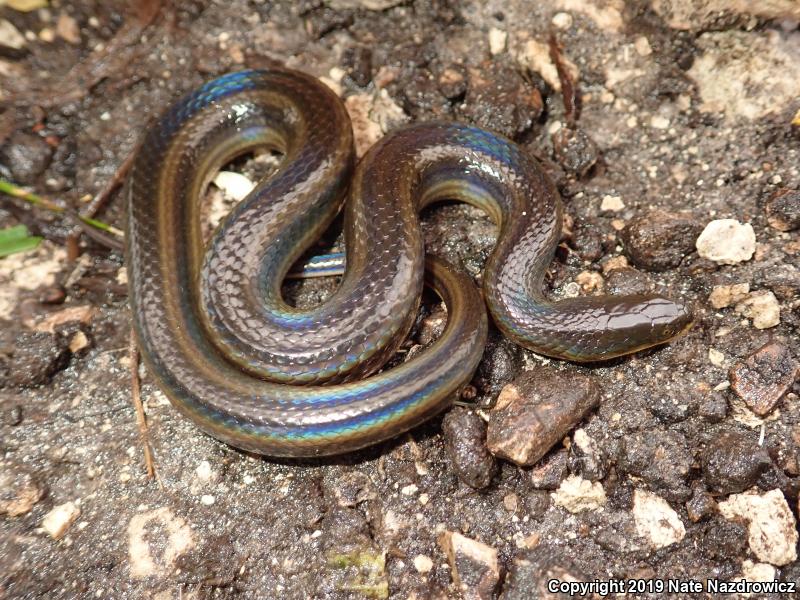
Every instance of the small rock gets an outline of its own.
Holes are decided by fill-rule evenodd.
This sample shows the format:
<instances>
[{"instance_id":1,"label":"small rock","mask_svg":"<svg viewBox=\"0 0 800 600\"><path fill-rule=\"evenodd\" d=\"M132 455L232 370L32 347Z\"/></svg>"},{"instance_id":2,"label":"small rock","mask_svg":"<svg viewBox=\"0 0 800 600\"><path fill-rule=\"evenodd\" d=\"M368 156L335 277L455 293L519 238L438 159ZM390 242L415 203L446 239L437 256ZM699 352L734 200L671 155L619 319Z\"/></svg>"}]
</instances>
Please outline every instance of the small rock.
<instances>
[{"instance_id":1,"label":"small rock","mask_svg":"<svg viewBox=\"0 0 800 600\"><path fill-rule=\"evenodd\" d=\"M714 348L709 348L708 354L709 362L715 366L720 367L724 365L725 361L725 357L724 353Z\"/></svg>"},{"instance_id":2,"label":"small rock","mask_svg":"<svg viewBox=\"0 0 800 600\"><path fill-rule=\"evenodd\" d=\"M45 140L38 136L18 131L0 151L0 160L6 164L15 182L22 184L33 184L50 164L52 158L53 150Z\"/></svg>"},{"instance_id":3,"label":"small rock","mask_svg":"<svg viewBox=\"0 0 800 600\"><path fill-rule=\"evenodd\" d=\"M463 96L466 92L467 88L467 83L466 72L463 66L454 64L442 70L438 77L437 81L439 89L443 96L449 100L453 100Z\"/></svg>"},{"instance_id":4,"label":"small rock","mask_svg":"<svg viewBox=\"0 0 800 600\"><path fill-rule=\"evenodd\" d=\"M80 30L77 21L72 17L65 13L61 13L56 24L56 31L59 36L70 44L77 45L81 43Z\"/></svg>"},{"instance_id":5,"label":"small rock","mask_svg":"<svg viewBox=\"0 0 800 600\"><path fill-rule=\"evenodd\" d=\"M633 514L638 534L650 542L651 546L656 549L665 547L681 541L685 536L686 532L685 527L678 515L668 502L659 496L645 490L636 489L634 493Z\"/></svg>"},{"instance_id":6,"label":"small rock","mask_svg":"<svg viewBox=\"0 0 800 600\"><path fill-rule=\"evenodd\" d=\"M616 212L624 209L625 205L621 197L613 195L604 195L601 201L600 210L604 212Z\"/></svg>"},{"instance_id":7,"label":"small rock","mask_svg":"<svg viewBox=\"0 0 800 600\"><path fill-rule=\"evenodd\" d=\"M535 467L531 471L531 484L535 489L548 490L554 490L558 488L568 472L568 453L562 450L546 457Z\"/></svg>"},{"instance_id":8,"label":"small rock","mask_svg":"<svg viewBox=\"0 0 800 600\"><path fill-rule=\"evenodd\" d=\"M597 260L602 257L604 252L603 245L603 238L597 227L582 223L578 223L574 229L571 238L571 246L582 260L592 262Z\"/></svg>"},{"instance_id":9,"label":"small rock","mask_svg":"<svg viewBox=\"0 0 800 600\"><path fill-rule=\"evenodd\" d=\"M783 188L773 193L768 200L765 207L767 216L767 220L771 227L779 231L786 232L800 228L800 190L796 190Z\"/></svg>"},{"instance_id":10,"label":"small rock","mask_svg":"<svg viewBox=\"0 0 800 600\"><path fill-rule=\"evenodd\" d=\"M722 494L728 494L741 492L753 486L761 474L771 466L772 462L768 454L758 446L757 441L744 433L733 431L722 433L713 439L705 450L702 461L703 467L704 479L709 488Z\"/></svg>"},{"instance_id":11,"label":"small rock","mask_svg":"<svg viewBox=\"0 0 800 600\"><path fill-rule=\"evenodd\" d=\"M491 599L499 580L500 572L497 555L497 550L487 545L464 536L456 532L445 531L438 538L439 544L445 553L450 564L454 584L461 592L464 600L477 599Z\"/></svg>"},{"instance_id":12,"label":"small rock","mask_svg":"<svg viewBox=\"0 0 800 600\"><path fill-rule=\"evenodd\" d=\"M739 302L745 298L750 291L750 287L748 283L740 283L742 284L724 285L716 285L709 296L709 301L712 307L716 309L726 308Z\"/></svg>"},{"instance_id":13,"label":"small rock","mask_svg":"<svg viewBox=\"0 0 800 600\"><path fill-rule=\"evenodd\" d=\"M11 517L15 517L27 514L38 501L44 496L46 489L34 476L31 472L21 465L10 462L1 462L0 467L0 514L5 514Z\"/></svg>"},{"instance_id":14,"label":"small rock","mask_svg":"<svg viewBox=\"0 0 800 600\"><path fill-rule=\"evenodd\" d=\"M695 488L691 499L686 504L687 513L691 521L696 523L713 514L717 509L717 505L711 494L699 487Z\"/></svg>"},{"instance_id":15,"label":"small rock","mask_svg":"<svg viewBox=\"0 0 800 600\"><path fill-rule=\"evenodd\" d=\"M554 15L551 21L552 24L559 29L565 30L572 26L573 22L572 16L568 13L563 12L559 12Z\"/></svg>"},{"instance_id":16,"label":"small rock","mask_svg":"<svg viewBox=\"0 0 800 600\"><path fill-rule=\"evenodd\" d=\"M600 155L600 151L597 145L591 137L581 129L577 129L569 127L562 127L552 135L552 141L555 158L565 170L580 178L584 177L598 161ZM601 210L620 210L624 205L619 199L620 208L601 208Z\"/></svg>"},{"instance_id":17,"label":"small rock","mask_svg":"<svg viewBox=\"0 0 800 600\"><path fill-rule=\"evenodd\" d=\"M9 362L9 368L8 379L11 384L16 386L31 387L43 384L57 372L65 367L69 360L69 352L60 337L50 333L38 332L22 332L16 338L14 345L13 354Z\"/></svg>"},{"instance_id":18,"label":"small rock","mask_svg":"<svg viewBox=\"0 0 800 600\"><path fill-rule=\"evenodd\" d=\"M639 215L630 221L620 234L626 254L636 266L651 271L662 271L679 266L684 258L693 251L695 239L700 231L700 227L696 220L690 216L659 210L654 210Z\"/></svg>"},{"instance_id":19,"label":"small rock","mask_svg":"<svg viewBox=\"0 0 800 600\"><path fill-rule=\"evenodd\" d=\"M588 435L584 429L577 429L573 435L573 442L569 448L568 457L569 468L572 473L580 476L585 479L596 481L603 479L607 471L607 465L595 441Z\"/></svg>"},{"instance_id":20,"label":"small rock","mask_svg":"<svg viewBox=\"0 0 800 600\"><path fill-rule=\"evenodd\" d=\"M611 270L606 277L605 282L605 290L607 294L616 295L629 295L646 294L652 290L652 285L650 280L646 274L638 270L628 267Z\"/></svg>"},{"instance_id":21,"label":"small rock","mask_svg":"<svg viewBox=\"0 0 800 600\"><path fill-rule=\"evenodd\" d=\"M252 181L244 175L233 171L219 171L213 180L214 185L218 187L228 197L234 200L243 200L255 187L256 183Z\"/></svg>"},{"instance_id":22,"label":"small rock","mask_svg":"<svg viewBox=\"0 0 800 600\"><path fill-rule=\"evenodd\" d=\"M433 568L433 562L431 558L425 555L420 555L414 556L413 563L415 568L418 572L422 574L426 574L430 572Z\"/></svg>"},{"instance_id":23,"label":"small rock","mask_svg":"<svg viewBox=\"0 0 800 600\"><path fill-rule=\"evenodd\" d=\"M752 319L753 326L758 329L765 329L777 326L780 322L780 305L773 292L766 290L751 292L747 297L736 305L735 311L747 318Z\"/></svg>"},{"instance_id":24,"label":"small rock","mask_svg":"<svg viewBox=\"0 0 800 600\"><path fill-rule=\"evenodd\" d=\"M604 286L604 281L602 275L599 273L591 271L584 271L575 276L575 282L580 285L584 292L602 291Z\"/></svg>"},{"instance_id":25,"label":"small rock","mask_svg":"<svg viewBox=\"0 0 800 600\"><path fill-rule=\"evenodd\" d=\"M729 379L733 390L747 405L753 412L762 417L770 413L794 382L800 372L800 363L792 357L788 347L777 341L771 341L754 352L743 361L736 364L729 370Z\"/></svg>"},{"instance_id":26,"label":"small rock","mask_svg":"<svg viewBox=\"0 0 800 600\"><path fill-rule=\"evenodd\" d=\"M25 38L11 22L5 19L0 19L0 46L12 49L17 51L22 50L26 42Z\"/></svg>"},{"instance_id":27,"label":"small rock","mask_svg":"<svg viewBox=\"0 0 800 600\"><path fill-rule=\"evenodd\" d=\"M486 434L486 424L477 414L463 407L454 407L444 418L442 425L444 433L447 454L460 480L474 488L479 489L487 487L498 470L497 461L487 449L485 444Z\"/></svg>"},{"instance_id":28,"label":"small rock","mask_svg":"<svg viewBox=\"0 0 800 600\"><path fill-rule=\"evenodd\" d=\"M554 504L562 507L572 513L601 509L606 503L607 498L602 483L588 481L577 475L571 475L564 480L556 491L551 494Z\"/></svg>"},{"instance_id":29,"label":"small rock","mask_svg":"<svg viewBox=\"0 0 800 600\"><path fill-rule=\"evenodd\" d=\"M800 295L800 268L792 264L786 263L785 264L771 265L765 268L756 275L755 281L759 287L771 289L776 297L783 301L789 301L793 300Z\"/></svg>"},{"instance_id":30,"label":"small rock","mask_svg":"<svg viewBox=\"0 0 800 600\"><path fill-rule=\"evenodd\" d=\"M491 411L487 434L487 446L491 453L522 466L533 465L577 423L600 402L600 391L589 377L538 370L525 373L501 390L496 405Z\"/></svg>"},{"instance_id":31,"label":"small rock","mask_svg":"<svg viewBox=\"0 0 800 600\"><path fill-rule=\"evenodd\" d=\"M693 457L690 451L685 437L677 431L656 428L643 432L636 432L623 438L617 463L621 470L644 480L653 491L673 502L684 502L689 498L691 493L686 483L693 461Z\"/></svg>"},{"instance_id":32,"label":"small rock","mask_svg":"<svg viewBox=\"0 0 800 600\"><path fill-rule=\"evenodd\" d=\"M74 522L80 514L80 510L75 503L70 501L55 507L44 516L41 525L45 532L55 539L60 539Z\"/></svg>"},{"instance_id":33,"label":"small rock","mask_svg":"<svg viewBox=\"0 0 800 600\"><path fill-rule=\"evenodd\" d=\"M727 415L728 406L727 401L723 395L717 392L712 392L705 397L698 405L698 415L702 418L711 423L717 423L722 421Z\"/></svg>"},{"instance_id":34,"label":"small rock","mask_svg":"<svg viewBox=\"0 0 800 600\"><path fill-rule=\"evenodd\" d=\"M747 540L748 534L746 525L738 520L733 521L727 520L720 515L715 514L710 517L707 522L696 528L691 532L696 535L698 549L708 558L718 562L728 560L732 557L745 555L748 544Z\"/></svg>"},{"instance_id":35,"label":"small rock","mask_svg":"<svg viewBox=\"0 0 800 600\"><path fill-rule=\"evenodd\" d=\"M469 69L469 83L464 102L463 115L477 125L486 127L512 138L528 130L541 114L544 106L541 94L537 88L523 78L517 70L498 62L485 62L479 68Z\"/></svg>"},{"instance_id":36,"label":"small rock","mask_svg":"<svg viewBox=\"0 0 800 600\"><path fill-rule=\"evenodd\" d=\"M370 48L362 46L348 48L343 55L343 63L346 69L346 73L349 79L358 86L362 88L368 86L372 78L372 52Z\"/></svg>"},{"instance_id":37,"label":"small rock","mask_svg":"<svg viewBox=\"0 0 800 600\"><path fill-rule=\"evenodd\" d=\"M796 547L798 542L798 536L795 519L785 498L780 490L774 489L764 493L752 492L731 495L727 501L719 503L720 512L727 519L742 519L748 523L748 540L751 551L761 561L778 566L787 565L797 559Z\"/></svg>"},{"instance_id":38,"label":"small rock","mask_svg":"<svg viewBox=\"0 0 800 600\"><path fill-rule=\"evenodd\" d=\"M562 596L554 594L548 590L548 582L552 580L571 582L588 580L572 558L567 555L564 550L545 545L541 545L534 548L524 550L514 557L499 600L532 600L558 598Z\"/></svg>"},{"instance_id":39,"label":"small rock","mask_svg":"<svg viewBox=\"0 0 800 600\"><path fill-rule=\"evenodd\" d=\"M494 56L505 51L507 42L508 35L506 31L501 30L497 28L491 28L489 32L489 42L490 54Z\"/></svg>"},{"instance_id":40,"label":"small rock","mask_svg":"<svg viewBox=\"0 0 800 600\"><path fill-rule=\"evenodd\" d=\"M756 240L753 228L749 223L743 224L734 219L722 219L709 222L696 240L696 246L699 256L721 264L731 265L750 260L755 252Z\"/></svg>"},{"instance_id":41,"label":"small rock","mask_svg":"<svg viewBox=\"0 0 800 600\"><path fill-rule=\"evenodd\" d=\"M771 582L777 580L777 569L771 565L764 563L755 563L749 560L744 560L742 563L741 573L743 578L752 582Z\"/></svg>"}]
</instances>

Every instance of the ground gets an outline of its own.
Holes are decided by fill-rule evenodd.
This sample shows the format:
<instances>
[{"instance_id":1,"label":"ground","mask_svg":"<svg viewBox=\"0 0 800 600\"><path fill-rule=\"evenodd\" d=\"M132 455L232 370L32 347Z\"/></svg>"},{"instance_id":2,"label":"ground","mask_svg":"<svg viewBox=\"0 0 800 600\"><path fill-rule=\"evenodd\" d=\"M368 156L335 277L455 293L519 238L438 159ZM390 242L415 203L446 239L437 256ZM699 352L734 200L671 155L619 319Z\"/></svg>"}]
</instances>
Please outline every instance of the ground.
<instances>
[{"instance_id":1,"label":"ground","mask_svg":"<svg viewBox=\"0 0 800 600\"><path fill-rule=\"evenodd\" d=\"M790 0L754 3L732 0L569 0L484 2L368 0L184 2L26 2L0 1L0 177L76 209L104 188L131 153L147 123L177 97L210 77L235 69L281 63L319 76L347 100L361 150L401 123L439 118L472 122L511 136L540 160L561 191L568 219L547 283L552 296L660 291L693 307L695 324L685 336L661 348L589 367L549 360L514 346L493 329L483 362L458 408L400 438L356 454L318 461L272 460L242 453L204 435L175 411L141 368L155 479L148 478L131 393L127 283L121 254L85 237L69 242L74 226L61 215L0 195L0 230L21 223L45 239L36 250L0 258L0 598L315 598L544 597L545 573L581 579L800 580L796 527L800 466L800 407L798 403L800 204L800 9ZM477 278L497 230L479 210L453 204L429 209L424 216L427 247ZM559 390L573 391L593 389L588 407L533 424L558 442L532 464L498 449L492 439L526 441L526 406L548 398L559 410ZM444 316L434 297L427 297L406 349L430 343ZM335 280L288 283L287 293L299 306L317 302L335 289ZM121 193L115 192L97 217L121 229L124 221ZM572 87L553 65L550 36L559 43L567 77L576 87L577 110L569 108ZM502 391L520 410L492 407ZM642 587L627 597L659 597L658 589ZM263 167L258 160L235 165L249 175Z\"/></svg>"}]
</instances>

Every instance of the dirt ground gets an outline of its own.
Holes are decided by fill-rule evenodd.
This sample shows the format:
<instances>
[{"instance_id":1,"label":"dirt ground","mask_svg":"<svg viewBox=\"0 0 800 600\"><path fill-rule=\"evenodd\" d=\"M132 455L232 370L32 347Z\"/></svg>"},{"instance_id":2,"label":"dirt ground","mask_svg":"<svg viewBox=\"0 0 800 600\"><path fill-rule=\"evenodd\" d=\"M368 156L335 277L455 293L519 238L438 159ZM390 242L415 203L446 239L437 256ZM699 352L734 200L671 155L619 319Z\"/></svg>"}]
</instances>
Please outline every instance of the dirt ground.
<instances>
[{"instance_id":1,"label":"dirt ground","mask_svg":"<svg viewBox=\"0 0 800 600\"><path fill-rule=\"evenodd\" d=\"M144 372L142 393L157 476L149 480L131 398L127 289L122 254L82 236L77 247L68 240L74 227L61 215L0 195L0 230L21 223L45 239L36 250L0 258L0 598L508 598L547 598L547 579L612 580L772 580L800 584L796 526L800 485L800 386L797 381L800 325L800 9L794 0L749 3L739 0L552 0L542 1L369 0L108 2L52 0L26 12L0 1L0 177L77 209L103 190L132 151L147 123L181 94L219 73L280 63L315 74L342 94L353 117L361 150L401 123L439 118L469 121L511 136L540 160L561 191L569 218L548 282L552 296L661 291L692 306L697 320L688 335L664 347L590 367L549 360L512 345L495 330L463 406L391 442L351 455L319 461L271 460L237 451L202 434L173 409ZM486 452L486 422L500 417L491 406L505 385L536 398L538 382L553 376L552 390L567 393L581 381L599 391L595 409L569 417L553 448L532 466L520 466ZM431 208L424 215L427 248L476 276L494 244L497 228L478 210L456 204ZM430 343L443 319L434 297L427 298L406 349ZM318 302L336 287L333 280L288 283L287 292L299 306ZM577 84L577 112L552 60L551 35L560 43L566 70ZM97 218L122 229L123 201L117 190ZM664 596L652 586L627 594L637 599ZM507 435L525 434L524 422L509 419ZM722 218L727 228L716 239L706 225ZM673 595L682 598L709 598L707 590ZM752 597L793 597L788 591Z\"/></svg>"}]
</instances>

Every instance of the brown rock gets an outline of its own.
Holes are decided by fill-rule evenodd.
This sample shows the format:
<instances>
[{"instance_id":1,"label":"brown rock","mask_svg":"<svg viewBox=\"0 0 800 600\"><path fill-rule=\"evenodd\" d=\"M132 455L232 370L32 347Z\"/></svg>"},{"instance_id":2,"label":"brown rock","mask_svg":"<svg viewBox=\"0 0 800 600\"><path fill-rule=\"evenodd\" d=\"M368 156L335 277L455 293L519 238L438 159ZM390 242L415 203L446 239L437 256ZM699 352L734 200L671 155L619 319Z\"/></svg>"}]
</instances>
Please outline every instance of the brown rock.
<instances>
[{"instance_id":1,"label":"brown rock","mask_svg":"<svg viewBox=\"0 0 800 600\"><path fill-rule=\"evenodd\" d=\"M592 138L582 130L563 127L552 136L552 140L555 158L564 169L580 178L584 177L597 162L601 152Z\"/></svg>"},{"instance_id":2,"label":"brown rock","mask_svg":"<svg viewBox=\"0 0 800 600\"><path fill-rule=\"evenodd\" d=\"M487 449L485 444L486 432L486 424L480 417L473 412L463 407L455 407L444 418L442 426L444 433L447 454L456 473L460 480L472 487L478 489L488 486L498 469L496 460Z\"/></svg>"},{"instance_id":3,"label":"brown rock","mask_svg":"<svg viewBox=\"0 0 800 600\"><path fill-rule=\"evenodd\" d=\"M446 555L450 565L454 584L458 587L465 600L493 599L494 591L499 581L500 574L497 554L497 550L487 545L464 536L456 532L446 531L439 536L439 544Z\"/></svg>"},{"instance_id":4,"label":"brown rock","mask_svg":"<svg viewBox=\"0 0 800 600\"><path fill-rule=\"evenodd\" d=\"M6 514L12 517L20 516L29 512L33 507L44 495L46 490L43 484L38 481L33 474L20 464L9 462L0 463L0 514Z\"/></svg>"},{"instance_id":5,"label":"brown rock","mask_svg":"<svg viewBox=\"0 0 800 600\"><path fill-rule=\"evenodd\" d=\"M524 374L501 390L496 406L491 411L487 434L487 446L494 455L524 466L531 466L541 459L550 448L564 437L570 429L580 421L586 413L599 403L600 391L590 378L538 370Z\"/></svg>"},{"instance_id":6,"label":"brown rock","mask_svg":"<svg viewBox=\"0 0 800 600\"><path fill-rule=\"evenodd\" d=\"M800 365L792 356L788 348L780 342L771 341L754 352L743 361L736 364L729 370L729 377L732 389L748 406L752 411L760 416L768 415L794 382L800 372Z\"/></svg>"},{"instance_id":7,"label":"brown rock","mask_svg":"<svg viewBox=\"0 0 800 600\"><path fill-rule=\"evenodd\" d=\"M621 233L621 237L627 255L636 266L651 271L663 271L678 266L685 256L694 251L696 239L702 230L702 225L692 216L658 210L653 210L638 216L630 221Z\"/></svg>"}]
</instances>

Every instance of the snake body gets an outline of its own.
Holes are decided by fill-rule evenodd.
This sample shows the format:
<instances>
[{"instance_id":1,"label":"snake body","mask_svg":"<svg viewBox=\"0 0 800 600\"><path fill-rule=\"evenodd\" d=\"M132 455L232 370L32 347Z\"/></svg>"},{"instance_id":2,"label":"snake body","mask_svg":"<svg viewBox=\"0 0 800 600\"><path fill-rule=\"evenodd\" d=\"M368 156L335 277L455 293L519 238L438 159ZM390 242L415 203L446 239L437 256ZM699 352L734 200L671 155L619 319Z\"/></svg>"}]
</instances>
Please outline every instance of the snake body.
<instances>
[{"instance_id":1,"label":"snake body","mask_svg":"<svg viewBox=\"0 0 800 600\"><path fill-rule=\"evenodd\" d=\"M667 341L685 330L692 318L683 306L661 296L593 297L549 302L542 294L543 279L561 232L561 206L557 191L535 161L511 141L487 131L459 123L414 124L386 135L355 166L352 129L341 99L314 78L296 71L276 69L234 73L212 80L180 100L148 129L134 161L128 184L127 261L134 325L145 362L170 401L204 431L236 447L273 456L313 456L346 452L393 437L443 410L471 377L482 356L487 330L486 305L499 329L516 343L549 356L577 361L603 360ZM445 199L461 200L485 209L499 227L498 241L483 271L483 299L469 278L431 257L426 260L417 215L426 204ZM322 233L340 209L345 200L345 269L339 288L328 301L308 311L291 307L281 297L281 284L292 265ZM206 249L200 230L199 199L216 170L238 155L267 146L285 155L277 172L261 181L219 226ZM398 348L414 321L425 277L449 310L446 328L435 344L396 368L374 374Z\"/></svg>"}]
</instances>

